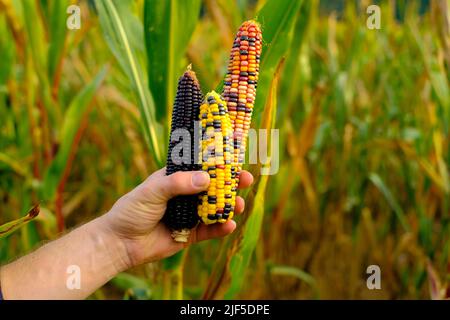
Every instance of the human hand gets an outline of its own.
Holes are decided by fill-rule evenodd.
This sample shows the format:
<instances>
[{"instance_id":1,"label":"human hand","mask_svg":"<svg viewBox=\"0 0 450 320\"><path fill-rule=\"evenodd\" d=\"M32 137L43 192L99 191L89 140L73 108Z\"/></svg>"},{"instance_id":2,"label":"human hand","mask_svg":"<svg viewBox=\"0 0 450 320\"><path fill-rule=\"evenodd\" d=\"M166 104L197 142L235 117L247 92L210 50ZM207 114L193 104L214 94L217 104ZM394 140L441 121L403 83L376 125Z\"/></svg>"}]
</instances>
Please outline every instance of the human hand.
<instances>
[{"instance_id":1,"label":"human hand","mask_svg":"<svg viewBox=\"0 0 450 320\"><path fill-rule=\"evenodd\" d=\"M168 176L165 175L165 167L151 175L141 184L118 200L109 212L102 217L103 225L107 232L116 236L125 248L128 267L132 267L140 264L155 261L173 255L187 245L200 241L224 236L233 232L236 227L236 223L232 219L223 224L219 223L208 226L201 224L191 231L188 243L178 243L173 240L170 231L161 221L166 209L167 201L178 195L196 194L207 189L209 182L209 177L207 173L201 171L191 172L178 172ZM254 177L247 171L241 171L239 188L245 188L251 185ZM236 196L235 212L238 214L243 212L245 203L242 197Z\"/></svg>"}]
</instances>

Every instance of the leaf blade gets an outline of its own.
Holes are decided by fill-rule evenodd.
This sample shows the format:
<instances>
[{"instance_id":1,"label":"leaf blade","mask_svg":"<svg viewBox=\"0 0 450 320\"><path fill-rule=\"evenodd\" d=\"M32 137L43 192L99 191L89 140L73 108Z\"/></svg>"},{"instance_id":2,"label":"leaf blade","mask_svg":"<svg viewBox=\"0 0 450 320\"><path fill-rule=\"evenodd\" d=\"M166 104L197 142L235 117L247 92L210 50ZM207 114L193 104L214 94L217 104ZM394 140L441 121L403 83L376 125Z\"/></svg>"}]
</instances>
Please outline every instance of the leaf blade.
<instances>
[{"instance_id":1,"label":"leaf blade","mask_svg":"<svg viewBox=\"0 0 450 320\"><path fill-rule=\"evenodd\" d=\"M265 209L264 203L267 184L269 176L268 173L260 176L256 185L256 193L253 200L250 204L251 212L247 219L236 240L234 247L238 248L229 261L229 272L231 279L228 289L225 294L225 299L232 299L242 288L245 272L249 265L252 256L255 249L261 232ZM279 78L284 61L283 58L279 63L273 76L267 101L264 111L261 128L269 131L274 126L277 107L277 97ZM268 138L268 146L271 144L270 138Z\"/></svg>"},{"instance_id":2,"label":"leaf blade","mask_svg":"<svg viewBox=\"0 0 450 320\"><path fill-rule=\"evenodd\" d=\"M155 118L155 107L153 98L145 83L145 78L142 74L144 69L137 57L137 49L133 46L129 34L142 33L141 24L136 23L132 26L136 27L132 30L129 24L133 16L126 6L121 2L100 0L96 0L95 2L103 32L107 40L108 45L124 71L133 85L138 101L139 109L142 120L141 124L144 132L144 136L155 161L159 167L163 164L162 155L158 138L158 130L160 127Z\"/></svg>"},{"instance_id":3,"label":"leaf blade","mask_svg":"<svg viewBox=\"0 0 450 320\"><path fill-rule=\"evenodd\" d=\"M170 0L166 1L152 0L146 0L144 4L144 21L145 41L147 53L148 81L156 106L156 121L162 121L166 119L170 111L175 96L176 86L176 81L182 69L181 61L197 22L200 11L201 0L186 1L180 0Z\"/></svg>"},{"instance_id":4,"label":"leaf blade","mask_svg":"<svg viewBox=\"0 0 450 320\"><path fill-rule=\"evenodd\" d=\"M56 192L57 186L64 173L74 139L80 125L83 117L95 93L106 75L107 69L103 68L90 83L88 83L78 95L71 102L65 114L62 126L60 138L61 145L55 157L46 171L41 189L41 195L44 200L52 200Z\"/></svg>"},{"instance_id":5,"label":"leaf blade","mask_svg":"<svg viewBox=\"0 0 450 320\"><path fill-rule=\"evenodd\" d=\"M14 220L0 226L0 239L4 238L28 223L38 216L40 210L39 207L39 203L29 210L29 211L26 216L23 217L16 220Z\"/></svg>"}]
</instances>

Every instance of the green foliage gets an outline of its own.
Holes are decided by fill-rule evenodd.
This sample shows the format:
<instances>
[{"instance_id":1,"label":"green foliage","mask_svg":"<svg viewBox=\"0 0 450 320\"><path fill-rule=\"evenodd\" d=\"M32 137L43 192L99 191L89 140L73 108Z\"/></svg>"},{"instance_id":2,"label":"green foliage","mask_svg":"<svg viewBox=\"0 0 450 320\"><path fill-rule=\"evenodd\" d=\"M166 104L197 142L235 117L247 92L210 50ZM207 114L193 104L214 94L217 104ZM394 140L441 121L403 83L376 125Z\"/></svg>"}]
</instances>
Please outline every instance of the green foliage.
<instances>
[{"instance_id":1,"label":"green foliage","mask_svg":"<svg viewBox=\"0 0 450 320\"><path fill-rule=\"evenodd\" d=\"M48 29L50 33L49 35L50 41L48 52L48 62L49 60L48 68L49 78L55 80L54 78L56 74L60 63L63 56L63 52L65 44L67 28L66 27L66 17L67 19L66 11L70 4L70 1L66 0L62 0L60 1L50 1L45 8L48 9L46 13L46 19L49 25Z\"/></svg>"},{"instance_id":2,"label":"green foliage","mask_svg":"<svg viewBox=\"0 0 450 320\"><path fill-rule=\"evenodd\" d=\"M96 7L99 13L100 21L107 40L110 47L116 57L133 85L135 91L138 98L144 134L149 144L149 147L154 159L158 165L162 165L162 155L160 146L158 142L157 133L161 128L155 119L156 112L154 102L150 92L145 84L145 77L143 73L144 68L142 60L138 58L139 35L143 35L142 25L136 22L130 7L130 1L114 1L96 0Z\"/></svg>"},{"instance_id":3,"label":"green foliage","mask_svg":"<svg viewBox=\"0 0 450 320\"><path fill-rule=\"evenodd\" d=\"M83 117L90 104L93 97L106 75L106 67L98 73L98 74L92 81L92 82L86 85L73 100L66 111L62 125L59 140L61 141L58 152L56 154L54 159L46 171L42 184L42 200L46 201L53 200L58 184L61 180L65 171L75 137L79 129Z\"/></svg>"},{"instance_id":4,"label":"green foliage","mask_svg":"<svg viewBox=\"0 0 450 320\"><path fill-rule=\"evenodd\" d=\"M187 63L182 63L189 41L197 23L200 11L201 0L193 0L189 1L177 0L160 1L156 0L146 0L144 7L144 35L147 52L148 63L147 66L148 70L149 86L155 97L156 111L156 119L159 121L167 121L168 114L171 114L172 104L175 96L177 79L181 73L186 67Z\"/></svg>"},{"instance_id":5,"label":"green foliage","mask_svg":"<svg viewBox=\"0 0 450 320\"><path fill-rule=\"evenodd\" d=\"M258 85L258 98L256 101L255 109L256 119L259 119L266 101L272 77L279 62L287 53L292 39L292 31L303 1L291 1L287 0L279 1L269 0L257 14L257 20L262 24L263 38L264 44L261 58L260 75ZM303 39L296 39L297 42L301 42Z\"/></svg>"}]
</instances>

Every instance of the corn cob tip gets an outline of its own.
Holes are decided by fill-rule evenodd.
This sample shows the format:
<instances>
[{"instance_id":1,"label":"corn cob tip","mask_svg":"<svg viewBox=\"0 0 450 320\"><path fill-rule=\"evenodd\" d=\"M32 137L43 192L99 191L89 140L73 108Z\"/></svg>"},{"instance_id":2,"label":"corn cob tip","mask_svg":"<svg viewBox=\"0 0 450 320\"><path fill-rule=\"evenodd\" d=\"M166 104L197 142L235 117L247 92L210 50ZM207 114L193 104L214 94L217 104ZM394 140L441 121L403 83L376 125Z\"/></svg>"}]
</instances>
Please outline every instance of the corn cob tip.
<instances>
[{"instance_id":1,"label":"corn cob tip","mask_svg":"<svg viewBox=\"0 0 450 320\"><path fill-rule=\"evenodd\" d=\"M172 233L171 235L174 240L174 241L182 243L187 243L191 232L190 229L186 229L176 230L172 231Z\"/></svg>"},{"instance_id":2,"label":"corn cob tip","mask_svg":"<svg viewBox=\"0 0 450 320\"><path fill-rule=\"evenodd\" d=\"M242 23L241 27L244 26L249 26L247 27L253 26L258 29L256 30L259 31L260 31L261 27L261 24L257 21L253 19L249 20L248 20Z\"/></svg>"},{"instance_id":3,"label":"corn cob tip","mask_svg":"<svg viewBox=\"0 0 450 320\"><path fill-rule=\"evenodd\" d=\"M193 85L198 87L198 90L201 91L200 88L200 84L196 76L196 74L192 69L192 64L189 64L184 73L183 77L191 79L193 81Z\"/></svg>"},{"instance_id":4,"label":"corn cob tip","mask_svg":"<svg viewBox=\"0 0 450 320\"><path fill-rule=\"evenodd\" d=\"M210 97L214 98L214 100L219 100L219 101L223 100L223 99L220 94L219 95L216 91L212 90L213 91L208 92L206 96L206 100L207 99Z\"/></svg>"}]
</instances>

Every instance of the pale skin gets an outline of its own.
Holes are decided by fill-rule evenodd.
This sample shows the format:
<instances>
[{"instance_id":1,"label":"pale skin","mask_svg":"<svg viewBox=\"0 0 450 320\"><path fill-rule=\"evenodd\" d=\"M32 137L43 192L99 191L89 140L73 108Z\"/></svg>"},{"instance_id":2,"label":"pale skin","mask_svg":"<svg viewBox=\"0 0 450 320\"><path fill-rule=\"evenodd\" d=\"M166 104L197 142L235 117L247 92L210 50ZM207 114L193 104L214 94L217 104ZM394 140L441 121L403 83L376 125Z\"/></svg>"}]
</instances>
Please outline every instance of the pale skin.
<instances>
[{"instance_id":1,"label":"pale skin","mask_svg":"<svg viewBox=\"0 0 450 320\"><path fill-rule=\"evenodd\" d=\"M188 244L178 243L173 240L170 232L160 221L165 211L168 200L176 195L195 194L206 189L209 184L209 176L204 172L179 172L166 177L164 167L150 176L141 184L118 200L107 213L79 227L60 238L13 262L0 268L0 282L4 299L84 299L119 273L132 267L169 257L187 246L196 242L228 235L236 229L236 223L231 220L226 223L207 226L202 224L192 230ZM66 282L73 272L70 266L80 267L80 289L69 289ZM242 170L239 188L245 188L251 185L253 178L250 173ZM244 208L244 200L237 196L235 211L242 214Z\"/></svg>"}]
</instances>

